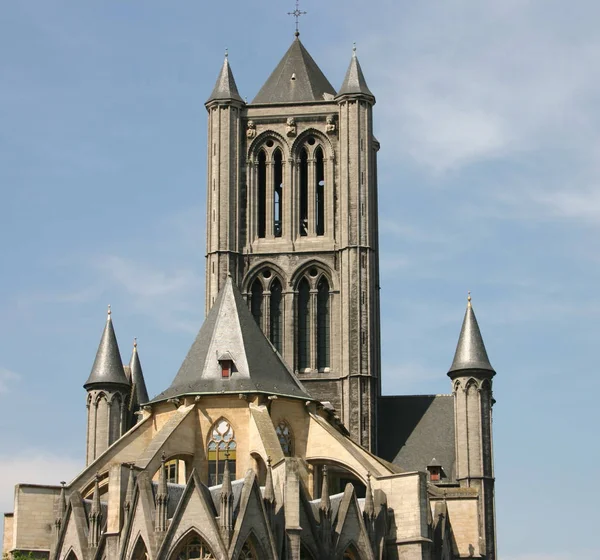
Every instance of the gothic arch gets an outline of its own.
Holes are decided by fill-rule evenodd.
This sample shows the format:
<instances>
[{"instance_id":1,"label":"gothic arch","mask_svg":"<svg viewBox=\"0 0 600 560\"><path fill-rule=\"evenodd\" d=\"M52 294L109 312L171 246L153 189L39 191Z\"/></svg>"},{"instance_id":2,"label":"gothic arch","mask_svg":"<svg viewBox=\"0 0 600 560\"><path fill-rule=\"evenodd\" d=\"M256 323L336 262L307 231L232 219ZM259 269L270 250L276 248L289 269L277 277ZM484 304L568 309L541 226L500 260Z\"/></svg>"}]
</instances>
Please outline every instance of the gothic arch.
<instances>
[{"instance_id":1,"label":"gothic arch","mask_svg":"<svg viewBox=\"0 0 600 560\"><path fill-rule=\"evenodd\" d=\"M165 556L170 560L181 560L202 559L213 560L216 558L214 554L213 549L201 531L194 526L181 536L179 540L172 546L170 552Z\"/></svg>"},{"instance_id":2,"label":"gothic arch","mask_svg":"<svg viewBox=\"0 0 600 560\"><path fill-rule=\"evenodd\" d=\"M237 445L234 428L229 420L223 416L213 423L207 436L206 449L208 465L208 485L211 486L218 484L222 481L225 463L227 460L229 469L234 479L236 474Z\"/></svg>"},{"instance_id":3,"label":"gothic arch","mask_svg":"<svg viewBox=\"0 0 600 560\"><path fill-rule=\"evenodd\" d=\"M263 284L265 290L270 289L271 284L275 278L279 278L284 290L287 284L285 274L281 267L272 261L264 261L259 264L247 272L242 283L242 291L245 293L249 293L251 286L257 277ZM264 276L265 271L271 274L268 278Z\"/></svg>"},{"instance_id":4,"label":"gothic arch","mask_svg":"<svg viewBox=\"0 0 600 560\"><path fill-rule=\"evenodd\" d=\"M70 548L70 549L64 558L67 560L78 560L78 558L73 549L74 548Z\"/></svg>"},{"instance_id":5,"label":"gothic arch","mask_svg":"<svg viewBox=\"0 0 600 560\"><path fill-rule=\"evenodd\" d=\"M351 541L346 547L342 555L343 560L360 560L362 558L354 541Z\"/></svg>"},{"instance_id":6,"label":"gothic arch","mask_svg":"<svg viewBox=\"0 0 600 560\"><path fill-rule=\"evenodd\" d=\"M454 383L453 387L453 391L456 392L458 392L461 387L461 383L460 380L456 380Z\"/></svg>"},{"instance_id":7,"label":"gothic arch","mask_svg":"<svg viewBox=\"0 0 600 560\"><path fill-rule=\"evenodd\" d=\"M268 557L264 552L261 547L259 541L256 537L252 529L247 536L240 550L237 560L257 560Z\"/></svg>"},{"instance_id":8,"label":"gothic arch","mask_svg":"<svg viewBox=\"0 0 600 560\"><path fill-rule=\"evenodd\" d=\"M299 134L291 146L291 151L292 157L296 159L299 158L300 151L307 143L308 138L312 136L316 141L314 145L310 145L310 149L308 149L309 157L312 157L316 148L320 145L324 147L324 155L326 159L331 159L335 154L333 146L330 139L320 131L314 128L308 128L308 129Z\"/></svg>"},{"instance_id":9,"label":"gothic arch","mask_svg":"<svg viewBox=\"0 0 600 560\"><path fill-rule=\"evenodd\" d=\"M330 292L337 291L338 289L337 280L330 268L329 265L319 259L312 259L300 265L292 274L290 284L296 289L302 277L307 277L312 289L316 289L318 281L324 276L328 281L330 288ZM316 274L311 274L311 270L312 268L316 269Z\"/></svg>"},{"instance_id":10,"label":"gothic arch","mask_svg":"<svg viewBox=\"0 0 600 560\"><path fill-rule=\"evenodd\" d=\"M468 395L473 389L478 390L479 390L479 384L476 379L472 378L469 378L465 385L465 391Z\"/></svg>"},{"instance_id":11,"label":"gothic arch","mask_svg":"<svg viewBox=\"0 0 600 560\"><path fill-rule=\"evenodd\" d=\"M247 157L250 161L255 162L259 152L269 139L273 140L274 146L268 148L274 151L277 146L282 150L282 154L285 162L289 158L290 152L290 146L284 137L278 133L272 130L267 130L260 133L252 142L248 147L247 153Z\"/></svg>"},{"instance_id":12,"label":"gothic arch","mask_svg":"<svg viewBox=\"0 0 600 560\"><path fill-rule=\"evenodd\" d=\"M482 390L486 390L491 392L492 386L492 384L490 380L489 379L485 379L481 382L480 389Z\"/></svg>"},{"instance_id":13,"label":"gothic arch","mask_svg":"<svg viewBox=\"0 0 600 560\"><path fill-rule=\"evenodd\" d=\"M103 399L108 403L108 396L103 391L99 391L94 398L94 405L97 407L100 401Z\"/></svg>"},{"instance_id":14,"label":"gothic arch","mask_svg":"<svg viewBox=\"0 0 600 560\"><path fill-rule=\"evenodd\" d=\"M141 535L138 535L136 542L130 557L130 560L147 560L149 557L148 553L148 549L144 540Z\"/></svg>"}]
</instances>

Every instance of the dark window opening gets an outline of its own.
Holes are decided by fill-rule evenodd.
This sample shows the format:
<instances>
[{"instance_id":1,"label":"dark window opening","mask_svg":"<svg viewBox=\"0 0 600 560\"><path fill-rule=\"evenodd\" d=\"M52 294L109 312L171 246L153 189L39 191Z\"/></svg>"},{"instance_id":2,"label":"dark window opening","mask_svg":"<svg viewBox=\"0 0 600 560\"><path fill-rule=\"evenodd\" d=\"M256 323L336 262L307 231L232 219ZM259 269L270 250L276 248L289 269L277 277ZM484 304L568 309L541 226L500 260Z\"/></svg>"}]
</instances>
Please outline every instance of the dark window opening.
<instances>
[{"instance_id":1,"label":"dark window opening","mask_svg":"<svg viewBox=\"0 0 600 560\"><path fill-rule=\"evenodd\" d=\"M329 284L324 276L319 282L317 289L318 290L317 297L317 368L321 371L330 366L330 305Z\"/></svg>"},{"instance_id":2,"label":"dark window opening","mask_svg":"<svg viewBox=\"0 0 600 560\"><path fill-rule=\"evenodd\" d=\"M307 280L304 277L299 284L298 297L298 369L302 370L310 367L310 288Z\"/></svg>"},{"instance_id":3,"label":"dark window opening","mask_svg":"<svg viewBox=\"0 0 600 560\"><path fill-rule=\"evenodd\" d=\"M282 354L282 326L283 320L282 305L283 301L282 294L282 286L278 279L274 279L271 285L270 308L270 340L279 353Z\"/></svg>"},{"instance_id":4,"label":"dark window opening","mask_svg":"<svg viewBox=\"0 0 600 560\"><path fill-rule=\"evenodd\" d=\"M166 475L166 479L168 483L174 483L174 484L178 483L178 460L174 459L165 463Z\"/></svg>"},{"instance_id":5,"label":"dark window opening","mask_svg":"<svg viewBox=\"0 0 600 560\"><path fill-rule=\"evenodd\" d=\"M278 148L274 154L274 189L273 212L274 221L273 224L273 235L276 237L282 237L283 221L282 191L283 185L283 172L282 153Z\"/></svg>"},{"instance_id":6,"label":"dark window opening","mask_svg":"<svg viewBox=\"0 0 600 560\"><path fill-rule=\"evenodd\" d=\"M258 159L258 238L265 238L266 228L266 155L264 151L260 151Z\"/></svg>"},{"instance_id":7,"label":"dark window opening","mask_svg":"<svg viewBox=\"0 0 600 560\"><path fill-rule=\"evenodd\" d=\"M263 311L262 307L263 301L263 290L261 282L257 279L253 284L251 290L251 312L255 320L260 327L262 327L262 319Z\"/></svg>"},{"instance_id":8,"label":"dark window opening","mask_svg":"<svg viewBox=\"0 0 600 560\"><path fill-rule=\"evenodd\" d=\"M307 151L303 149L301 153L300 162L300 199L299 216L300 222L299 227L301 236L305 236L308 235L308 156Z\"/></svg>"},{"instance_id":9,"label":"dark window opening","mask_svg":"<svg viewBox=\"0 0 600 560\"><path fill-rule=\"evenodd\" d=\"M222 376L222 378L228 378L231 376L232 370L232 361L230 360L222 360L220 361Z\"/></svg>"},{"instance_id":10,"label":"dark window opening","mask_svg":"<svg viewBox=\"0 0 600 560\"><path fill-rule=\"evenodd\" d=\"M324 235L325 229L325 187L324 164L324 158L322 149L318 147L315 152L316 166L315 170L316 182L315 192L316 214L316 235Z\"/></svg>"}]
</instances>

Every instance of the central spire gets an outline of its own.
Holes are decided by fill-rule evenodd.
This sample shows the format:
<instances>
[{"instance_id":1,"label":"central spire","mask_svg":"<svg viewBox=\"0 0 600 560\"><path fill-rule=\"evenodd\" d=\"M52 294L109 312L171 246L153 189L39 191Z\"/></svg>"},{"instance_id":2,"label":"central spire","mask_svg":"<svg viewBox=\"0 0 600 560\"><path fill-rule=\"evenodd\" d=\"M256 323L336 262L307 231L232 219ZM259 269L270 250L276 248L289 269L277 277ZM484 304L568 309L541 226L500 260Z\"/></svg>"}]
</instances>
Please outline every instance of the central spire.
<instances>
[{"instance_id":1,"label":"central spire","mask_svg":"<svg viewBox=\"0 0 600 560\"><path fill-rule=\"evenodd\" d=\"M252 103L294 103L311 102L332 100L336 94L335 90L302 43L297 34L292 44L279 63L257 94Z\"/></svg>"}]
</instances>

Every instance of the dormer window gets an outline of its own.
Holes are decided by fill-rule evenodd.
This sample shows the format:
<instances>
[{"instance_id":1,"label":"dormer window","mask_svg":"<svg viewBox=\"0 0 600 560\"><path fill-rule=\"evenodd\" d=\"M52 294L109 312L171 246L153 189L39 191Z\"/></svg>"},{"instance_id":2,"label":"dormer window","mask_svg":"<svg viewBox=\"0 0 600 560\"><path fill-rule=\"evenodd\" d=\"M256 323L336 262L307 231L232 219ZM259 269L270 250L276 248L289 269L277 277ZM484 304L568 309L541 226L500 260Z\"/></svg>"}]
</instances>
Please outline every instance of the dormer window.
<instances>
[{"instance_id":1,"label":"dormer window","mask_svg":"<svg viewBox=\"0 0 600 560\"><path fill-rule=\"evenodd\" d=\"M441 482L442 476L442 467L438 461L434 457L427 467L430 482L437 483Z\"/></svg>"},{"instance_id":2,"label":"dormer window","mask_svg":"<svg viewBox=\"0 0 600 560\"><path fill-rule=\"evenodd\" d=\"M221 371L221 376L223 379L230 378L233 371L234 365L231 355L227 351L217 359L220 365Z\"/></svg>"},{"instance_id":3,"label":"dormer window","mask_svg":"<svg viewBox=\"0 0 600 560\"><path fill-rule=\"evenodd\" d=\"M232 362L229 360L224 360L220 362L221 364L222 377L225 378L229 378L231 375L232 366Z\"/></svg>"}]
</instances>

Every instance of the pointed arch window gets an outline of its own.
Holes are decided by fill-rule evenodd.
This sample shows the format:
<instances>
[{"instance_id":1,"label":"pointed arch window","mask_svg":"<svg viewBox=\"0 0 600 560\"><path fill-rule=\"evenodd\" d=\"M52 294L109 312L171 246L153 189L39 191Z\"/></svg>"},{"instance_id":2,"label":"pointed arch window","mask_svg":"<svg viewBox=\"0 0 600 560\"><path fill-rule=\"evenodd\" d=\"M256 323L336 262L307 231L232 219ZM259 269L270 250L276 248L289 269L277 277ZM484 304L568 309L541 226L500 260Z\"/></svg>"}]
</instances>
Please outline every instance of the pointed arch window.
<instances>
[{"instance_id":1,"label":"pointed arch window","mask_svg":"<svg viewBox=\"0 0 600 560\"><path fill-rule=\"evenodd\" d=\"M285 456L290 457L293 455L293 438L290 429L288 425L285 421L281 421L276 428L276 433L278 437L281 447Z\"/></svg>"},{"instance_id":2,"label":"pointed arch window","mask_svg":"<svg viewBox=\"0 0 600 560\"><path fill-rule=\"evenodd\" d=\"M267 157L265 151L261 150L258 157L258 193L257 208L258 230L258 238L264 238L266 234L266 199L267 177L267 167L266 163Z\"/></svg>"},{"instance_id":3,"label":"pointed arch window","mask_svg":"<svg viewBox=\"0 0 600 560\"><path fill-rule=\"evenodd\" d=\"M236 468L236 453L237 447L233 429L230 424L226 419L222 418L215 423L211 431L207 452L209 477L209 486L213 486L222 483L224 469L226 459L229 463L229 469L235 476Z\"/></svg>"},{"instance_id":4,"label":"pointed arch window","mask_svg":"<svg viewBox=\"0 0 600 560\"><path fill-rule=\"evenodd\" d=\"M271 284L270 291L270 328L269 337L271 342L281 355L282 352L283 311L281 306L283 306L282 287L279 279L275 278Z\"/></svg>"},{"instance_id":5,"label":"pointed arch window","mask_svg":"<svg viewBox=\"0 0 600 560\"><path fill-rule=\"evenodd\" d=\"M256 551L254 544L253 544L250 539L245 542L239 555L237 560L258 560L259 557Z\"/></svg>"},{"instance_id":6,"label":"pointed arch window","mask_svg":"<svg viewBox=\"0 0 600 560\"><path fill-rule=\"evenodd\" d=\"M321 371L330 367L330 292L329 284L326 278L322 277L318 283L317 292L317 368Z\"/></svg>"},{"instance_id":7,"label":"pointed arch window","mask_svg":"<svg viewBox=\"0 0 600 560\"><path fill-rule=\"evenodd\" d=\"M315 187L315 207L316 221L315 228L317 237L325 234L325 172L324 157L322 148L319 146L315 151L315 178L316 182Z\"/></svg>"},{"instance_id":8,"label":"pointed arch window","mask_svg":"<svg viewBox=\"0 0 600 560\"><path fill-rule=\"evenodd\" d=\"M214 560L215 556L207 543L194 532L192 532L176 550L174 554L171 556L171 560L190 560L194 559L203 560Z\"/></svg>"},{"instance_id":9,"label":"pointed arch window","mask_svg":"<svg viewBox=\"0 0 600 560\"><path fill-rule=\"evenodd\" d=\"M298 293L298 342L297 346L298 358L298 369L302 370L310 367L310 290L309 281L304 277L299 284Z\"/></svg>"},{"instance_id":10,"label":"pointed arch window","mask_svg":"<svg viewBox=\"0 0 600 560\"><path fill-rule=\"evenodd\" d=\"M139 537L136 544L131 557L131 560L148 560L148 555L147 548L143 539Z\"/></svg>"},{"instance_id":11,"label":"pointed arch window","mask_svg":"<svg viewBox=\"0 0 600 560\"><path fill-rule=\"evenodd\" d=\"M283 175L283 158L281 150L277 148L274 153L273 160L274 164L273 173L273 233L274 237L281 237L283 229Z\"/></svg>"},{"instance_id":12,"label":"pointed arch window","mask_svg":"<svg viewBox=\"0 0 600 560\"><path fill-rule=\"evenodd\" d=\"M262 328L263 304L263 289L261 281L257 278L252 285L251 292L251 312L254 318L258 325Z\"/></svg>"},{"instance_id":13,"label":"pointed arch window","mask_svg":"<svg viewBox=\"0 0 600 560\"><path fill-rule=\"evenodd\" d=\"M301 236L308 236L308 224L309 226L308 212L308 153L306 149L302 149L300 154L299 193L299 230Z\"/></svg>"}]
</instances>

